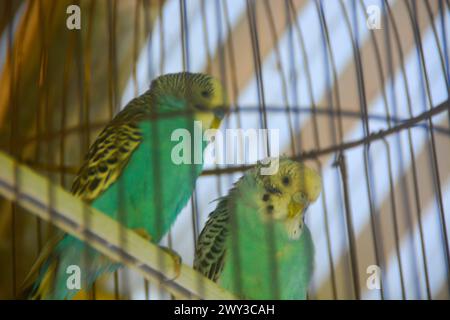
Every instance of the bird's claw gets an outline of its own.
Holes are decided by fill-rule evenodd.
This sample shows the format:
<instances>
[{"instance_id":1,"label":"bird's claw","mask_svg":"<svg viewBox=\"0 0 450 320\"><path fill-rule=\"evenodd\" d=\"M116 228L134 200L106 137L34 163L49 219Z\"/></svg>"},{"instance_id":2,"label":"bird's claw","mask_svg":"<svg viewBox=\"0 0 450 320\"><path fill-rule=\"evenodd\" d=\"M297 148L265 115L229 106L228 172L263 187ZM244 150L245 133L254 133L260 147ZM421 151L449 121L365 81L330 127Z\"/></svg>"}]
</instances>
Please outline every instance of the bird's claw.
<instances>
[{"instance_id":1,"label":"bird's claw","mask_svg":"<svg viewBox=\"0 0 450 320\"><path fill-rule=\"evenodd\" d=\"M172 279L168 279L168 281L172 281L178 278L181 272L181 268L182 260L181 256L176 252L173 250L169 248L164 246L160 246L160 248L170 255L172 257L175 267L174 272L175 270L175 275Z\"/></svg>"},{"instance_id":2,"label":"bird's claw","mask_svg":"<svg viewBox=\"0 0 450 320\"><path fill-rule=\"evenodd\" d=\"M159 247L171 256L174 262L175 268L175 276L171 279L167 280L170 281L174 280L178 278L181 272L181 268L182 260L181 256L173 250L167 247L163 246L159 246ZM149 241L152 241L152 236L143 228L136 228L134 229L133 229L137 234Z\"/></svg>"},{"instance_id":3,"label":"bird's claw","mask_svg":"<svg viewBox=\"0 0 450 320\"><path fill-rule=\"evenodd\" d=\"M133 229L136 233L145 239L149 241L152 241L152 236L143 228L137 228Z\"/></svg>"}]
</instances>

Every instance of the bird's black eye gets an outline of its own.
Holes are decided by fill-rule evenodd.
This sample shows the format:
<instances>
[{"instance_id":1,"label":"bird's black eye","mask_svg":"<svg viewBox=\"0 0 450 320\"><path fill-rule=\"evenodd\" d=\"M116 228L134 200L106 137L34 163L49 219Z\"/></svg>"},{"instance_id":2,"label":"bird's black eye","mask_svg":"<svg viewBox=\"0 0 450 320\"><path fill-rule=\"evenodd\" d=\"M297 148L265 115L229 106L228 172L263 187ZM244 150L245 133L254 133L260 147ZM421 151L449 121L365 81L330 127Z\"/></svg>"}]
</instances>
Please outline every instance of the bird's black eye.
<instances>
[{"instance_id":1,"label":"bird's black eye","mask_svg":"<svg viewBox=\"0 0 450 320\"><path fill-rule=\"evenodd\" d=\"M288 176L284 176L282 179L282 181L283 185L288 186L290 182L290 178Z\"/></svg>"},{"instance_id":2,"label":"bird's black eye","mask_svg":"<svg viewBox=\"0 0 450 320\"><path fill-rule=\"evenodd\" d=\"M210 91L206 90L205 90L201 92L201 95L205 98L210 98L211 94Z\"/></svg>"}]
</instances>

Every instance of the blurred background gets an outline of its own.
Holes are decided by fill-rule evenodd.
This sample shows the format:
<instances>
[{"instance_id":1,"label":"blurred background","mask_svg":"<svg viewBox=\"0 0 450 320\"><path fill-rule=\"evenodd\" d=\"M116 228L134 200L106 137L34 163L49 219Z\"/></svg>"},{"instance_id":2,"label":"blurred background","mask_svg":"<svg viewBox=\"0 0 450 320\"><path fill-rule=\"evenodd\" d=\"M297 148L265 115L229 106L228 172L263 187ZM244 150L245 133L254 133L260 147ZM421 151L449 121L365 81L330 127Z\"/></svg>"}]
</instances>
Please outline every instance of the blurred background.
<instances>
[{"instance_id":1,"label":"blurred background","mask_svg":"<svg viewBox=\"0 0 450 320\"><path fill-rule=\"evenodd\" d=\"M321 198L307 211L306 222L312 233L316 249L315 269L309 299L448 299L450 294L450 256L448 239L450 212L450 144L449 61L450 5L448 0L409 1L357 0L328 1L280 0L2 0L0 6L0 149L68 189L90 144L107 122L132 98L146 91L152 79L161 74L185 70L210 73L223 81L234 110L222 124L222 128L279 128L281 153L303 160L320 171L325 186ZM39 252L55 228L0 196L0 299L13 298ZM192 265L195 240L216 203L211 201L226 193L249 163L239 166L208 166L197 182L196 191L164 241L182 256L184 264ZM94 291L82 298L121 299L169 299L170 295L131 271L125 269L97 282ZM80 29L69 29L66 23L72 12L66 9L71 5L78 5L81 14ZM373 272L370 266L378 266L381 271L381 289L370 289L366 281ZM265 150L260 150L258 158L266 157Z\"/></svg>"}]
</instances>

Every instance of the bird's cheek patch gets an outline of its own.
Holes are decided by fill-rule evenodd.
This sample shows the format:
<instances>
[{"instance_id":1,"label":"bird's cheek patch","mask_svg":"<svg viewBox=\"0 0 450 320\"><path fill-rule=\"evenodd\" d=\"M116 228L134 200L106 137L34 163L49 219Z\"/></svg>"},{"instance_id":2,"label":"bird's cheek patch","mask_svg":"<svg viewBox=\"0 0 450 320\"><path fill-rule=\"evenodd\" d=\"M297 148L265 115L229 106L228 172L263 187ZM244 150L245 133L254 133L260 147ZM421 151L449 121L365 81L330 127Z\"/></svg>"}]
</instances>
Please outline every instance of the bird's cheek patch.
<instances>
[{"instance_id":1,"label":"bird's cheek patch","mask_svg":"<svg viewBox=\"0 0 450 320\"><path fill-rule=\"evenodd\" d=\"M300 237L302 233L303 229L303 225L300 216L296 216L298 217L292 218L287 220L285 224L286 231L290 240L298 240Z\"/></svg>"}]
</instances>

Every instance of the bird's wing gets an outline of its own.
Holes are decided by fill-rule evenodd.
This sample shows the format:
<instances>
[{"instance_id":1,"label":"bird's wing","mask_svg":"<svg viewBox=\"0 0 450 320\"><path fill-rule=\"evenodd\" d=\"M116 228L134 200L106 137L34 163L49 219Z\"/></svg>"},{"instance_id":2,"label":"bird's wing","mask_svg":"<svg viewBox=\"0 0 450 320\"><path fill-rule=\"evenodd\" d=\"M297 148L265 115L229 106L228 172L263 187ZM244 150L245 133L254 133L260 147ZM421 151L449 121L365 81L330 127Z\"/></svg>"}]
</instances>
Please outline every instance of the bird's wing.
<instances>
[{"instance_id":1,"label":"bird's wing","mask_svg":"<svg viewBox=\"0 0 450 320\"><path fill-rule=\"evenodd\" d=\"M117 180L130 158L134 150L138 147L142 140L142 136L136 121L141 116L137 110L136 106L129 105L108 124L100 134L91 146L83 164L73 182L71 192L75 195L86 201L91 201L95 199L111 185Z\"/></svg>"},{"instance_id":2,"label":"bird's wing","mask_svg":"<svg viewBox=\"0 0 450 320\"><path fill-rule=\"evenodd\" d=\"M223 197L216 209L210 216L205 226L200 235L198 240L194 263L194 268L208 278L216 282L219 278L223 270L226 252L226 238L229 232L229 216L227 203L227 199Z\"/></svg>"}]
</instances>

